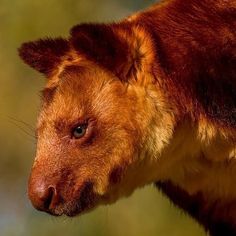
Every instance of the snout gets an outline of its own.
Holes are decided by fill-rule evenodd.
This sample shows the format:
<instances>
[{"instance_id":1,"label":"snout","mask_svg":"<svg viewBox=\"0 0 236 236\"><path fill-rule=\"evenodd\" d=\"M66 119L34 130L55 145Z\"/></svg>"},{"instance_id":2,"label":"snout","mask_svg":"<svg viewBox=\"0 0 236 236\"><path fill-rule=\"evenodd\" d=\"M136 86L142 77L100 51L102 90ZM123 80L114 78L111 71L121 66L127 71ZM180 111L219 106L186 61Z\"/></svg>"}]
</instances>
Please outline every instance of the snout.
<instances>
[{"instance_id":1,"label":"snout","mask_svg":"<svg viewBox=\"0 0 236 236\"><path fill-rule=\"evenodd\" d=\"M41 211L45 211L46 212L51 213L50 209L51 210L59 203L60 199L56 186L51 184L47 184L47 181L39 178L35 179L31 177L29 181L28 190L28 195L31 201L33 206L37 209Z\"/></svg>"},{"instance_id":2,"label":"snout","mask_svg":"<svg viewBox=\"0 0 236 236\"><path fill-rule=\"evenodd\" d=\"M52 183L52 181L48 182L46 178L43 178L37 175L37 178L31 174L29 181L28 190L28 195L31 201L33 206L38 210L46 212L50 214L59 216L64 214L68 216L73 216L77 215L94 207L98 199L97 195L93 192L93 183L90 181L84 181L77 190L74 185L73 187L68 181L57 181L57 183Z\"/></svg>"}]
</instances>

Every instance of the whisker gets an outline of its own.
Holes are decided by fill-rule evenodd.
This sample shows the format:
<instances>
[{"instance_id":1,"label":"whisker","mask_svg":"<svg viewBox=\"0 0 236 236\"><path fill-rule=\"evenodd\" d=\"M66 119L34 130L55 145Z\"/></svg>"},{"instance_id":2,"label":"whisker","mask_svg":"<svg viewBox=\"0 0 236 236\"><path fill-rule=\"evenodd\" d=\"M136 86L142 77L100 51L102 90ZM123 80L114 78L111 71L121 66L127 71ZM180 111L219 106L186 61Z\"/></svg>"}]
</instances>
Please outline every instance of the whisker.
<instances>
[{"instance_id":1,"label":"whisker","mask_svg":"<svg viewBox=\"0 0 236 236\"><path fill-rule=\"evenodd\" d=\"M35 130L33 126L23 121L10 116L8 116L8 118L14 121L22 124L29 128L30 130L34 132Z\"/></svg>"},{"instance_id":2,"label":"whisker","mask_svg":"<svg viewBox=\"0 0 236 236\"><path fill-rule=\"evenodd\" d=\"M25 134L29 137L33 139L29 139L32 141L34 141L38 138L35 135L35 130L32 125L29 124L21 120L20 120L8 115L9 116L5 116L11 124L15 125L18 128ZM24 125L24 127L23 127L20 125Z\"/></svg>"},{"instance_id":3,"label":"whisker","mask_svg":"<svg viewBox=\"0 0 236 236\"><path fill-rule=\"evenodd\" d=\"M34 139L32 140L36 140L36 139L35 135L33 135L26 130L22 127L16 123L15 123L12 121L9 122L14 125L18 128L25 134L29 137L32 138Z\"/></svg>"}]
</instances>

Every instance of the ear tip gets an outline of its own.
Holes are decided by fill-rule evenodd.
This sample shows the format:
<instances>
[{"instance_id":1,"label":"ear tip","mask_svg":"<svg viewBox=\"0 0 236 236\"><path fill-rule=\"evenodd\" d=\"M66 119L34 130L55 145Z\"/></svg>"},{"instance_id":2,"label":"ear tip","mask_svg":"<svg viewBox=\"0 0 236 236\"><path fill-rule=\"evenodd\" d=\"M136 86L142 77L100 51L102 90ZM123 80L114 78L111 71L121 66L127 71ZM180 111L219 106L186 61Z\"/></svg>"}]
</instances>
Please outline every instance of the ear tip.
<instances>
[{"instance_id":1,"label":"ear tip","mask_svg":"<svg viewBox=\"0 0 236 236\"><path fill-rule=\"evenodd\" d=\"M70 34L72 37L75 36L77 32L78 32L80 27L81 27L81 24L77 25L74 25L70 30Z\"/></svg>"},{"instance_id":2,"label":"ear tip","mask_svg":"<svg viewBox=\"0 0 236 236\"><path fill-rule=\"evenodd\" d=\"M44 74L45 74L49 73L47 72L53 70L55 66L59 64L61 57L65 55L70 49L70 45L68 41L68 40L61 38L54 38L56 39L48 38L44 38L46 39L41 39L24 43L18 48L18 53L21 59L27 64L33 68Z\"/></svg>"},{"instance_id":3,"label":"ear tip","mask_svg":"<svg viewBox=\"0 0 236 236\"><path fill-rule=\"evenodd\" d=\"M24 52L26 48L27 48L29 43L27 42L22 43L18 48L17 48L19 56L22 57L20 56L24 55Z\"/></svg>"},{"instance_id":4,"label":"ear tip","mask_svg":"<svg viewBox=\"0 0 236 236\"><path fill-rule=\"evenodd\" d=\"M49 39L42 40L44 39L38 39L40 40L25 42L21 44L21 45L18 49L18 53L20 57L23 61L28 62L28 59L34 55L36 55L40 48L42 48L42 45L45 44L44 41Z\"/></svg>"},{"instance_id":5,"label":"ear tip","mask_svg":"<svg viewBox=\"0 0 236 236\"><path fill-rule=\"evenodd\" d=\"M70 30L70 34L72 38L77 36L77 35L81 33L84 34L90 34L92 35L98 33L104 33L111 29L110 25L109 24L99 23L84 23L73 26Z\"/></svg>"},{"instance_id":6,"label":"ear tip","mask_svg":"<svg viewBox=\"0 0 236 236\"><path fill-rule=\"evenodd\" d=\"M26 43L22 43L20 47L18 49L18 54L21 59L26 63L28 64L29 62L29 58L31 58L32 54L31 56L33 47L33 42L24 42Z\"/></svg>"},{"instance_id":7,"label":"ear tip","mask_svg":"<svg viewBox=\"0 0 236 236\"><path fill-rule=\"evenodd\" d=\"M48 38L39 39L35 41L31 41L23 43L22 44L19 48L18 51L29 50L37 50L46 49L51 50L60 49L65 51L69 50L69 45L68 40L65 39L60 37L56 38L52 39L54 38L46 37Z\"/></svg>"},{"instance_id":8,"label":"ear tip","mask_svg":"<svg viewBox=\"0 0 236 236\"><path fill-rule=\"evenodd\" d=\"M78 24L74 26L70 29L70 34L72 38L76 37L77 35L81 33L88 32L90 28L91 29L92 28L94 24L84 23L80 24Z\"/></svg>"},{"instance_id":9,"label":"ear tip","mask_svg":"<svg viewBox=\"0 0 236 236\"><path fill-rule=\"evenodd\" d=\"M39 64L40 58L40 56L37 51L37 43L33 42L24 42L26 43L22 43L22 44L18 49L18 53L19 57L23 60L23 62L31 67L44 74L45 74L45 71L43 71Z\"/></svg>"}]
</instances>

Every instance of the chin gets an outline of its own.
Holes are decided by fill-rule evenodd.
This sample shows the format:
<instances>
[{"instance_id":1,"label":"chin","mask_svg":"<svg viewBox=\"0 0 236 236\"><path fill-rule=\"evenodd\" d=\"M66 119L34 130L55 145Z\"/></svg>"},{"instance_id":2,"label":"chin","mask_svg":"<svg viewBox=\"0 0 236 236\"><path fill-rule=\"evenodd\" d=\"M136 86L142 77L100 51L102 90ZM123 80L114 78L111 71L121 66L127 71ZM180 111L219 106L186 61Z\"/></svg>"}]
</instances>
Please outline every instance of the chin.
<instances>
[{"instance_id":1,"label":"chin","mask_svg":"<svg viewBox=\"0 0 236 236\"><path fill-rule=\"evenodd\" d=\"M79 216L90 211L94 209L100 204L96 203L98 202L92 201L88 197L88 201L83 202L74 200L75 201L70 201L66 203L62 204L58 206L53 209L50 209L48 213L54 216L63 216L74 217Z\"/></svg>"},{"instance_id":2,"label":"chin","mask_svg":"<svg viewBox=\"0 0 236 236\"><path fill-rule=\"evenodd\" d=\"M101 198L101 197L92 191L92 185L90 184L86 184L83 189L80 193L79 196L75 196L71 199L65 199L61 200L59 204L51 207L48 213L52 215L59 216L65 215L69 217L74 217L86 213L95 208L100 204Z\"/></svg>"}]
</instances>

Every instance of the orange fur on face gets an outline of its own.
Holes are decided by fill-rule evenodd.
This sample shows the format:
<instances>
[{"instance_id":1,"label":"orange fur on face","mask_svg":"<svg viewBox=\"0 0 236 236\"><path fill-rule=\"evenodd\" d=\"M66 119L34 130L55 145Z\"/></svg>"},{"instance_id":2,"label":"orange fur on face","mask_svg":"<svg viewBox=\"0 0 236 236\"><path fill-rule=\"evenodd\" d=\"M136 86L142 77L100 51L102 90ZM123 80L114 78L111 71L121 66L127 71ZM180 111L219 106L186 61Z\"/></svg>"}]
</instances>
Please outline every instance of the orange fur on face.
<instances>
[{"instance_id":1,"label":"orange fur on face","mask_svg":"<svg viewBox=\"0 0 236 236\"><path fill-rule=\"evenodd\" d=\"M42 94L42 108L39 116L37 129L38 139L37 153L29 182L29 196L35 208L57 215L65 214L71 216L87 211L101 204L112 203L121 197L130 195L135 189L154 182L173 202L185 210L201 223L213 235L236 235L236 191L234 187L236 179L235 151L236 107L236 3L220 0L201 1L169 0L156 5L145 11L134 15L116 24L82 24L73 28L69 39L48 39L24 44L20 49L20 55L27 64L46 75L48 79ZM77 139L72 135L77 126L86 128L85 134Z\"/></svg>"}]
</instances>

